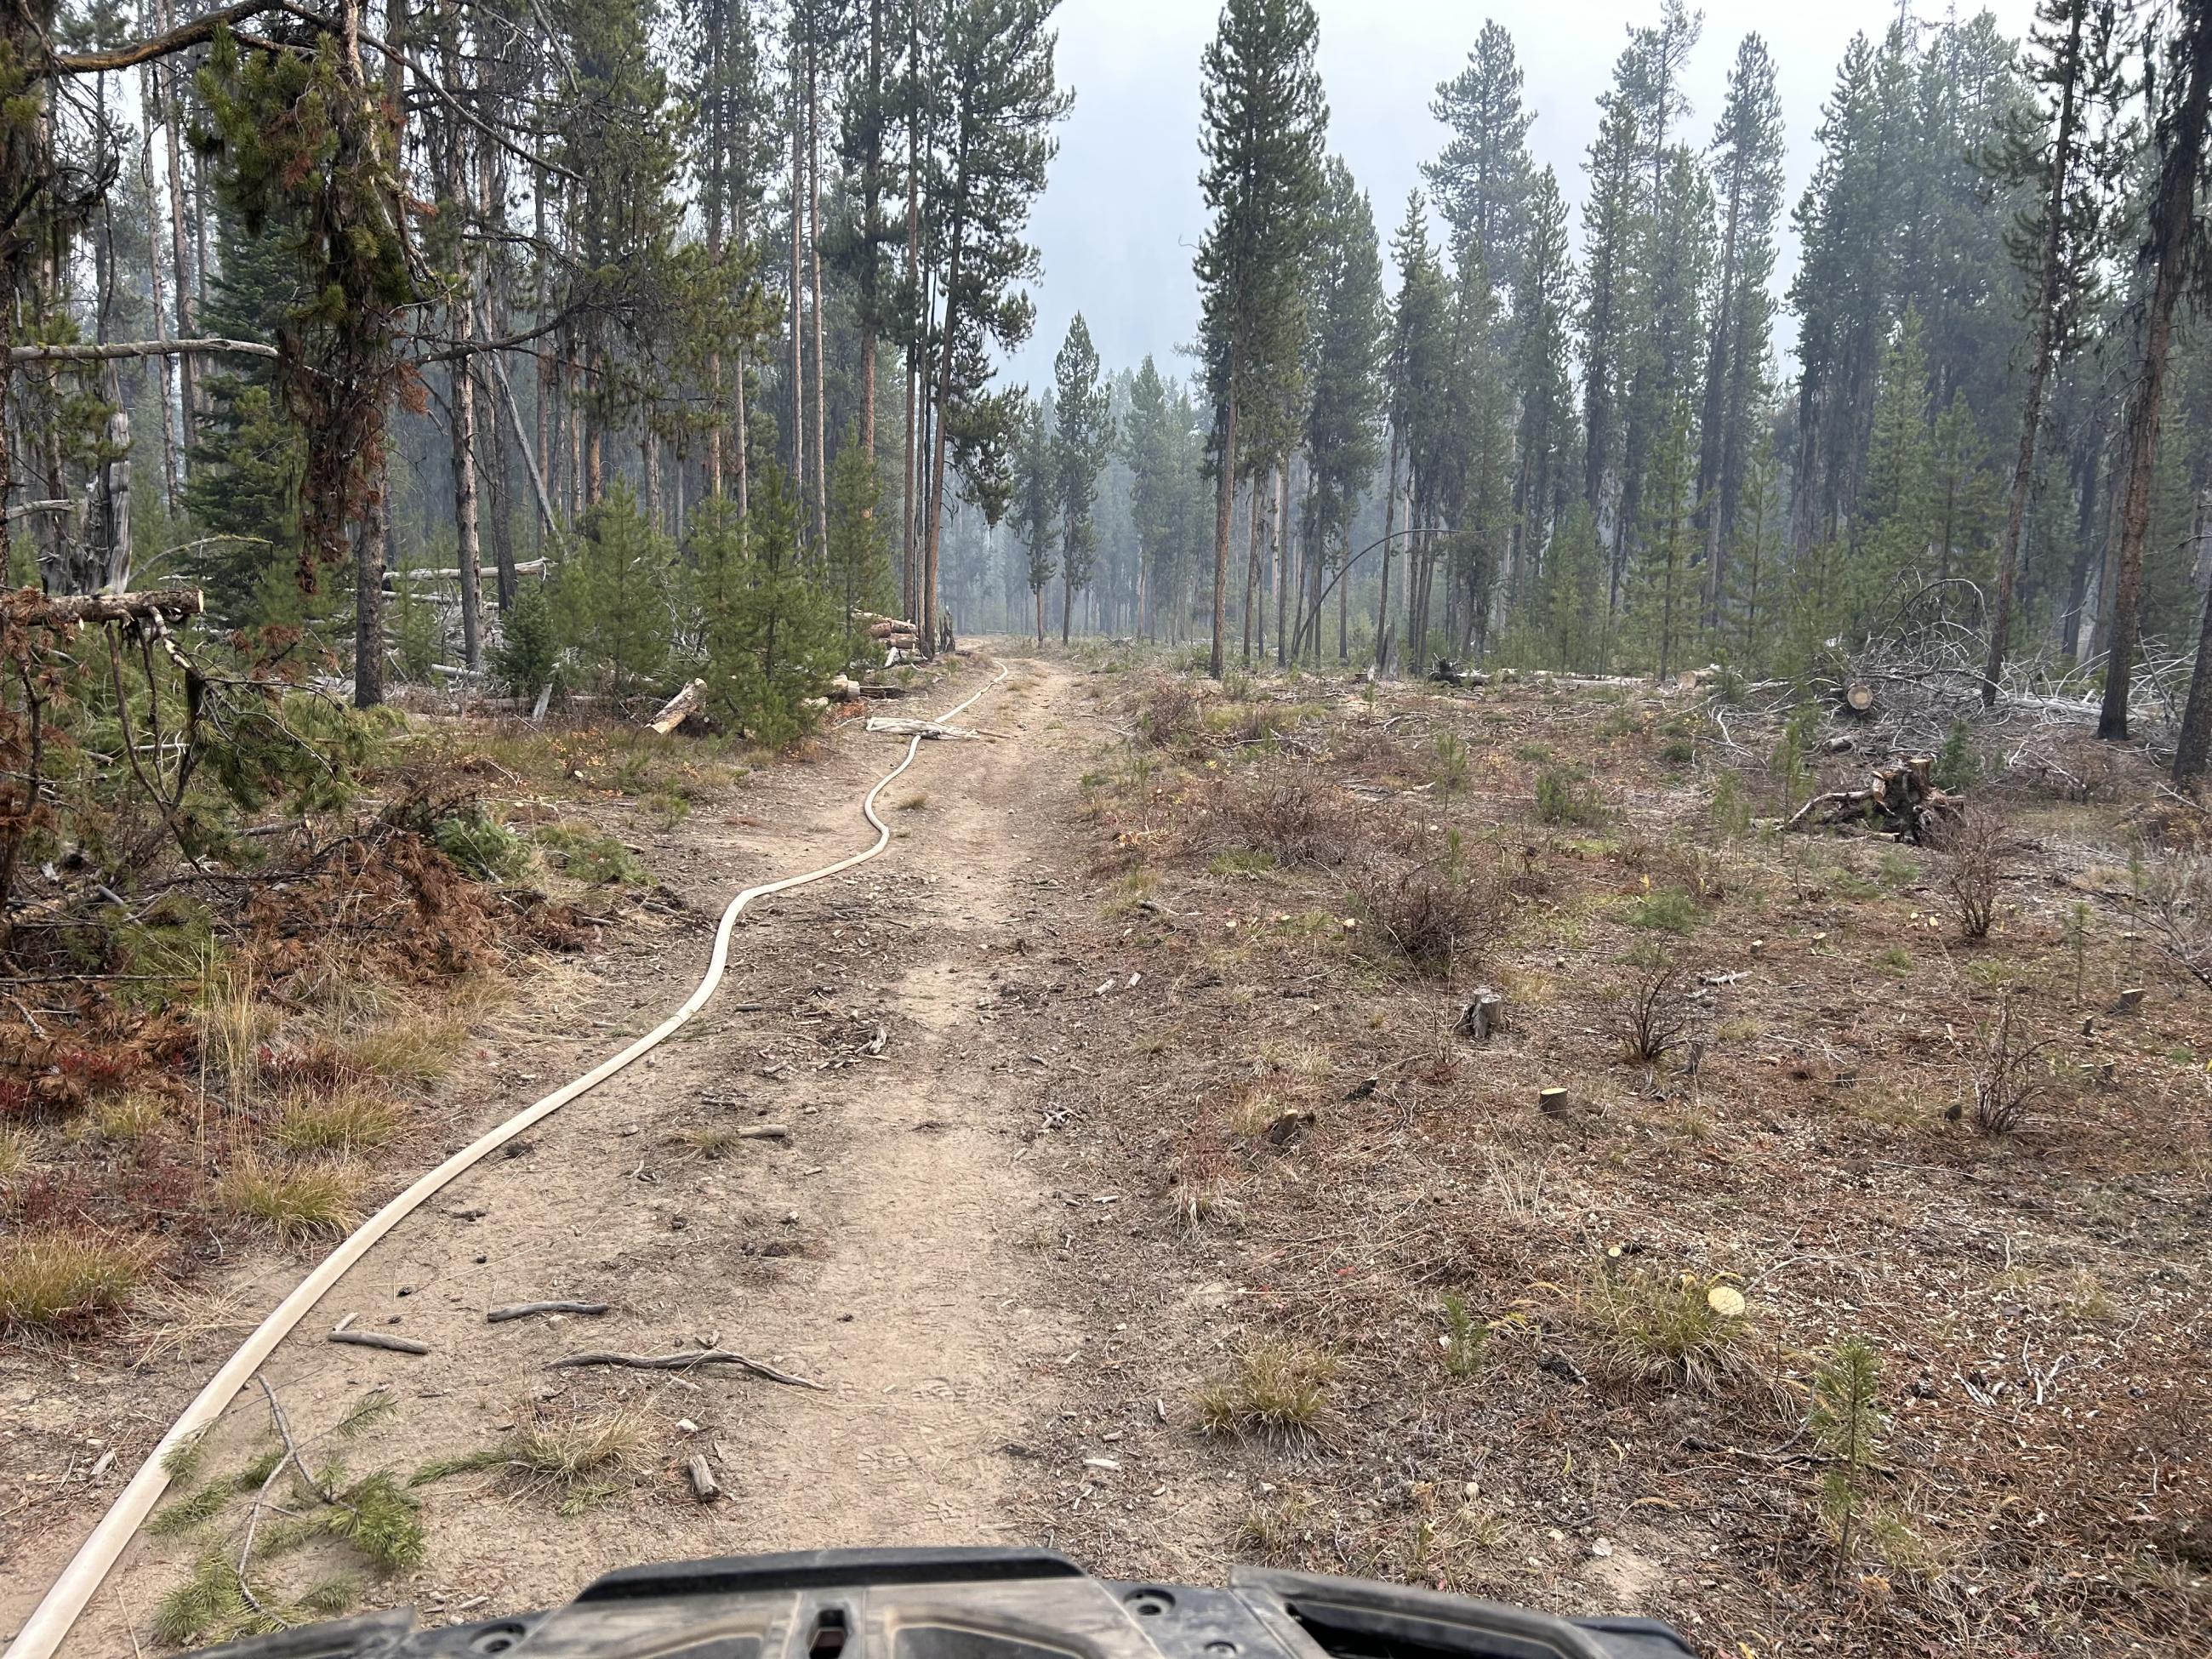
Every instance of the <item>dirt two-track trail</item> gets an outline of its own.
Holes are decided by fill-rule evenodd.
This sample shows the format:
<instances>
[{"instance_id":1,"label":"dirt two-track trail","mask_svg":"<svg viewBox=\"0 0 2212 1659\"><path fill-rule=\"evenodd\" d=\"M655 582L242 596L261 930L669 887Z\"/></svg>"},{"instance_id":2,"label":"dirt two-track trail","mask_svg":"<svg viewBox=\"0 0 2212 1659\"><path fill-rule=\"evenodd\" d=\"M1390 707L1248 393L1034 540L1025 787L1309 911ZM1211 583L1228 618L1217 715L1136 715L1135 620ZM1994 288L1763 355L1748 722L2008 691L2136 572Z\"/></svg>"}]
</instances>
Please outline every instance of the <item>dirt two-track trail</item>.
<instances>
[{"instance_id":1,"label":"dirt two-track trail","mask_svg":"<svg viewBox=\"0 0 2212 1659\"><path fill-rule=\"evenodd\" d=\"M398 1407L339 1453L353 1473L465 1455L535 1426L629 1417L641 1437L629 1471L574 1517L556 1517L557 1495L493 1469L454 1474L426 1487L429 1555L423 1567L368 1585L366 1605L416 1604L428 1623L558 1602L605 1569L640 1562L759 1550L912 1543L1041 1543L1016 1503L1025 1442L1055 1409L1058 1367L1082 1337L1037 1262L1058 1200L1026 1155L1040 1109L1035 1064L994 1030L991 979L1073 866L1068 809L1093 730L1064 671L1022 662L965 715L988 740L930 744L880 802L896 838L872 863L759 903L736 931L729 978L678 1036L454 1182L374 1249L283 1344L261 1373L301 1436L328 1429L372 1389L389 1389ZM463 1077L454 1146L655 1021L696 982L719 908L741 885L828 862L867 843L859 798L901 753L892 739L848 729L815 765L769 769L678 830L659 870L688 906L684 921L614 950L571 1007L526 1007ZM202 1546L140 1534L63 1649L81 1657L150 1649L149 1612ZM546 1366L585 1349L664 1355L705 1344L737 1351L823 1385L817 1392L712 1367L690 1374ZM259 1386L244 1390L209 1437L207 1469L242 1466L270 1441L269 1401ZM12 1629L90 1523L91 1514L32 1545L11 1570L0 1627ZM548 1298L609 1303L607 1314L486 1322L490 1308ZM422 1357L329 1342L348 1315L354 1326L428 1344ZM991 667L969 665L922 706L944 707L989 680ZM694 1503L683 1471L703 1455L722 1495ZM264 1307L300 1264L270 1270Z\"/></svg>"}]
</instances>

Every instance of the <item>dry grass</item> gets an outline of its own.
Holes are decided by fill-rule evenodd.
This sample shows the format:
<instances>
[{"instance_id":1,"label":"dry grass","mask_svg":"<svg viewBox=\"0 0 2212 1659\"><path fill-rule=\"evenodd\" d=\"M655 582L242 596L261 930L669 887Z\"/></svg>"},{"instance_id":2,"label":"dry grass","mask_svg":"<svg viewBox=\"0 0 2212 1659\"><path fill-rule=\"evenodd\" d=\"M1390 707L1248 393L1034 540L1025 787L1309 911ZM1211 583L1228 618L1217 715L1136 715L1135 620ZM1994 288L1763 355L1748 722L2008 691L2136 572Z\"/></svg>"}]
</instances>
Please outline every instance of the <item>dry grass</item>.
<instances>
[{"instance_id":1,"label":"dry grass","mask_svg":"<svg viewBox=\"0 0 2212 1659\"><path fill-rule=\"evenodd\" d=\"M13 1127L0 1127L0 1182L14 1182L25 1175L35 1165L36 1142L27 1131Z\"/></svg>"},{"instance_id":2,"label":"dry grass","mask_svg":"<svg viewBox=\"0 0 2212 1659\"><path fill-rule=\"evenodd\" d=\"M1687 1274L1668 1276L1638 1269L1623 1272L1600 1270L1590 1276L1577 1302L1579 1318L1593 1340L1601 1370L1622 1381L1662 1383L1701 1391L1712 1391L1748 1370L1745 1343L1750 1327L1746 1315L1723 1310L1733 1289L1719 1280Z\"/></svg>"},{"instance_id":3,"label":"dry grass","mask_svg":"<svg viewBox=\"0 0 2212 1659\"><path fill-rule=\"evenodd\" d=\"M1323 1349L1287 1340L1272 1339L1252 1343L1238 1356L1236 1372L1231 1379L1201 1389L1195 1400L1200 1429L1211 1435L1247 1433L1275 1438L1298 1439L1312 1433L1328 1407L1329 1389L1339 1368L1336 1356Z\"/></svg>"},{"instance_id":4,"label":"dry grass","mask_svg":"<svg viewBox=\"0 0 2212 1659\"><path fill-rule=\"evenodd\" d=\"M149 1243L112 1236L78 1232L55 1232L0 1239L0 1328L24 1331L55 1330L79 1325L116 1309L148 1277L155 1255Z\"/></svg>"},{"instance_id":5,"label":"dry grass","mask_svg":"<svg viewBox=\"0 0 2212 1659\"><path fill-rule=\"evenodd\" d=\"M409 1483L416 1486L470 1471L499 1472L512 1489L523 1493L549 1492L558 1497L558 1512L566 1517L579 1515L616 1492L619 1478L635 1473L649 1442L643 1418L634 1412L600 1409L582 1411L563 1420L542 1420L508 1434L492 1445L427 1463L415 1472Z\"/></svg>"},{"instance_id":6,"label":"dry grass","mask_svg":"<svg viewBox=\"0 0 2212 1659\"><path fill-rule=\"evenodd\" d=\"M266 1163L251 1157L234 1167L223 1178L219 1189L220 1202L229 1213L271 1231L289 1243L337 1237L349 1231L358 1218L353 1198L357 1183L350 1169L327 1164L289 1164Z\"/></svg>"},{"instance_id":7,"label":"dry grass","mask_svg":"<svg viewBox=\"0 0 2212 1659\"><path fill-rule=\"evenodd\" d=\"M134 1147L158 1137L169 1123L170 1103L166 1097L152 1090L133 1089L100 1102L90 1112L88 1125L103 1141L119 1146Z\"/></svg>"},{"instance_id":8,"label":"dry grass","mask_svg":"<svg viewBox=\"0 0 2212 1659\"><path fill-rule=\"evenodd\" d=\"M288 1097L270 1130L270 1137L283 1151L294 1153L331 1152L350 1155L380 1148L396 1139L404 1128L404 1118L398 1105L367 1091L349 1088L326 1097L300 1091Z\"/></svg>"}]
</instances>

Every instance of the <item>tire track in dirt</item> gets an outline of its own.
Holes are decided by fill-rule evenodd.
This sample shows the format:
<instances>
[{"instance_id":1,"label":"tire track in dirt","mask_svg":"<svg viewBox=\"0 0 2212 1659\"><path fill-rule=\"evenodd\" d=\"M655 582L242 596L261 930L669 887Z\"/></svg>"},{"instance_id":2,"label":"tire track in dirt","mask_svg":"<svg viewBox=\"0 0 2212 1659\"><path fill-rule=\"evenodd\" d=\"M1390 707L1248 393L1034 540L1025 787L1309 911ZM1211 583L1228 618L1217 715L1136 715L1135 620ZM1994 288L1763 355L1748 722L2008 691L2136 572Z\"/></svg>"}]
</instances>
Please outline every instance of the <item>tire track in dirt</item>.
<instances>
[{"instance_id":1,"label":"tire track in dirt","mask_svg":"<svg viewBox=\"0 0 2212 1659\"><path fill-rule=\"evenodd\" d=\"M648 1443L636 1486L570 1521L483 1474L428 1486L429 1563L368 1589L370 1605L416 1602L430 1623L560 1601L602 1570L641 1560L769 1548L1019 1540L1012 1462L1001 1454L1047 1409L1045 1374L1075 1329L1025 1251L1050 1199L1018 1156L1030 1105L986 1014L991 954L1024 910L1026 874L1065 832L1040 805L1040 777L1079 763L1059 734L1070 678L1036 668L1015 678L970 714L1000 741L931 747L886 797L903 835L873 864L763 903L738 931L730 981L691 1028L444 1192L369 1254L263 1369L302 1434L328 1426L372 1387L390 1387L399 1410L344 1450L353 1469L396 1468L486 1446L514 1425L606 1409L635 1415ZM737 803L751 810L686 836L680 886L702 912L741 884L849 852L863 835L857 796L894 757L886 744L853 734L816 769L765 779ZM149 1611L203 1545L139 1536L63 1649L66 1655L112 1654L145 1640ZM743 1350L825 1382L824 1395L728 1377L543 1370L545 1360L585 1347L665 1353L703 1340ZM691 974L708 933L700 923L601 965L617 1024L648 1024ZM208 1437L210 1470L244 1465L269 1434L258 1389L244 1394ZM488 1306L554 1296L613 1302L606 1318L483 1323ZM432 1345L422 1359L327 1345L325 1334L342 1315ZM582 1010L548 1012L549 1077L592 1031ZM691 1453L706 1452L727 1496L712 1507L690 1502L679 1472ZM759 1121L787 1125L788 1140L738 1139L710 1158L701 1146Z\"/></svg>"}]
</instances>

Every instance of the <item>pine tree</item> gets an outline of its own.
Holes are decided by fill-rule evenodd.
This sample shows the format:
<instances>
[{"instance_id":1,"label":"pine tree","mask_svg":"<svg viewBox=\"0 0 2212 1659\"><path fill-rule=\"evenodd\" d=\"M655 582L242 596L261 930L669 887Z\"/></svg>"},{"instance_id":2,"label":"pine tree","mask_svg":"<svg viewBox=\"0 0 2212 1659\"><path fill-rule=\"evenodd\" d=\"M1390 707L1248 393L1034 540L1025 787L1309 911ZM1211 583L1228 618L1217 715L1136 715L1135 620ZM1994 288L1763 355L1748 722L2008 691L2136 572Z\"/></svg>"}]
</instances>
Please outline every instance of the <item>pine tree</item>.
<instances>
[{"instance_id":1,"label":"pine tree","mask_svg":"<svg viewBox=\"0 0 2212 1659\"><path fill-rule=\"evenodd\" d=\"M1337 540L1339 561L1350 557L1349 537L1358 493L1370 482L1381 458L1377 433L1382 398L1381 372L1385 325L1381 255L1371 207L1341 158L1330 158L1321 257L1316 261L1313 363L1304 437L1310 465L1307 533L1316 544L1311 563L1318 575L1328 541ZM1316 580L1311 626L1318 646L1320 585ZM1347 598L1340 562L1339 592ZM1308 621L1302 613L1298 627L1303 635Z\"/></svg>"},{"instance_id":2,"label":"pine tree","mask_svg":"<svg viewBox=\"0 0 2212 1659\"><path fill-rule=\"evenodd\" d=\"M848 656L856 655L865 644L864 631L855 625L856 613L884 606L891 602L890 548L884 521L878 511L879 488L872 451L860 441L857 423L845 432L831 465L829 485L829 534L825 553L829 587L837 599Z\"/></svg>"},{"instance_id":3,"label":"pine tree","mask_svg":"<svg viewBox=\"0 0 2212 1659\"><path fill-rule=\"evenodd\" d=\"M1785 514L1777 465L1769 445L1753 451L1743 480L1734 526L1721 618L1721 635L1729 659L1746 675L1762 675L1771 671L1776 659L1773 637L1787 589L1783 558Z\"/></svg>"},{"instance_id":4,"label":"pine tree","mask_svg":"<svg viewBox=\"0 0 2212 1659\"><path fill-rule=\"evenodd\" d=\"M1527 200L1526 237L1517 260L1518 281L1513 301L1514 330L1512 380L1519 407L1514 492L1514 540L1509 578L1508 605L1517 610L1529 600L1539 580L1537 563L1568 493L1574 430L1573 394L1568 362L1569 305L1576 280L1568 241L1566 210L1553 172L1547 166L1536 177Z\"/></svg>"},{"instance_id":5,"label":"pine tree","mask_svg":"<svg viewBox=\"0 0 2212 1659\"><path fill-rule=\"evenodd\" d=\"M1172 383L1162 378L1148 353L1132 380L1127 416L1121 428L1121 456L1130 472L1130 514L1137 538L1144 601L1139 623L1150 638L1163 601L1175 592L1187 432Z\"/></svg>"},{"instance_id":6,"label":"pine tree","mask_svg":"<svg viewBox=\"0 0 2212 1659\"><path fill-rule=\"evenodd\" d=\"M1930 525L1937 561L1932 574L1937 582L1964 579L1980 584L1988 575L1990 535L1996 498L1996 483L1987 467L1988 448L1964 391L1955 392L1935 425L1929 456Z\"/></svg>"},{"instance_id":7,"label":"pine tree","mask_svg":"<svg viewBox=\"0 0 2212 1659\"><path fill-rule=\"evenodd\" d=\"M1858 516L1852 521L1853 583L1851 606L1856 628L1865 629L1904 597L1905 578L1925 576L1919 568L1936 538L1934 453L1928 410L1928 372L1922 325L1916 311L1906 310L1883 361L1875 400L1866 475Z\"/></svg>"},{"instance_id":8,"label":"pine tree","mask_svg":"<svg viewBox=\"0 0 2212 1659\"><path fill-rule=\"evenodd\" d=\"M2116 17L2111 0L2041 0L2032 39L2033 78L2046 88L2052 108L2048 139L2040 130L2013 133L2000 163L2001 176L2039 185L2039 218L2021 226L2014 248L2031 287L2031 337L2020 438L1998 565L1981 697L1984 707L1993 707L2007 656L2021 556L2021 542L2048 381L2080 316L2093 304L2115 154L2098 131L2118 93L2118 69L2113 52Z\"/></svg>"},{"instance_id":9,"label":"pine tree","mask_svg":"<svg viewBox=\"0 0 2212 1659\"><path fill-rule=\"evenodd\" d=\"M1546 569L1543 624L1548 661L1565 672L1599 670L1606 665L1602 653L1605 558L1595 520L1587 503L1575 500L1559 522Z\"/></svg>"},{"instance_id":10,"label":"pine tree","mask_svg":"<svg viewBox=\"0 0 2212 1659\"><path fill-rule=\"evenodd\" d=\"M1204 349L1218 412L1212 457L1217 489L1213 636L1210 671L1217 679L1224 672L1231 512L1239 466L1239 417L1245 400L1279 385L1300 358L1302 297L1322 191L1322 151L1327 111L1315 62L1318 23L1310 0L1228 0L1202 61L1201 187L1212 219L1195 263L1202 301Z\"/></svg>"},{"instance_id":11,"label":"pine tree","mask_svg":"<svg viewBox=\"0 0 2212 1659\"><path fill-rule=\"evenodd\" d=\"M750 509L741 520L726 503L707 501L695 520L688 549L701 612L707 705L723 722L768 746L780 746L802 737L814 724L809 700L819 696L846 657L845 618L838 599L803 557L805 504L794 496L785 473L770 461L756 465Z\"/></svg>"},{"instance_id":12,"label":"pine tree","mask_svg":"<svg viewBox=\"0 0 2212 1659\"><path fill-rule=\"evenodd\" d=\"M1092 506L1099 476L1113 450L1115 430L1108 386L1100 374L1098 357L1080 312L1073 317L1054 362L1055 424L1052 455L1061 520L1062 643L1069 641L1073 594L1090 585L1097 542Z\"/></svg>"},{"instance_id":13,"label":"pine tree","mask_svg":"<svg viewBox=\"0 0 2212 1659\"><path fill-rule=\"evenodd\" d=\"M1577 320L1583 381L1584 501L1602 525L1619 485L1620 414L1632 364L1636 241L1640 234L1642 204L1638 161L1642 150L1633 106L1616 92L1601 98L1601 128L1588 153L1581 305Z\"/></svg>"},{"instance_id":14,"label":"pine tree","mask_svg":"<svg viewBox=\"0 0 2212 1659\"><path fill-rule=\"evenodd\" d=\"M1036 642L1042 647L1044 636L1043 593L1055 570L1057 544L1062 522L1060 483L1053 443L1051 417L1042 401L1027 401L1022 415L1010 522L1026 550L1025 580L1034 605Z\"/></svg>"},{"instance_id":15,"label":"pine tree","mask_svg":"<svg viewBox=\"0 0 2212 1659\"><path fill-rule=\"evenodd\" d=\"M943 105L943 132L927 179L931 230L941 270L932 410L933 434L919 607L925 648L933 650L939 630L939 571L948 461L956 461L971 492L1003 476L1020 405L1017 398L988 393L993 348L1011 349L1028 337L1034 308L1019 288L1036 270L1036 252L1025 239L1028 216L1057 144L1050 130L1070 104L1054 80L1055 36L1048 25L1055 0L955 0L946 13L937 94Z\"/></svg>"},{"instance_id":16,"label":"pine tree","mask_svg":"<svg viewBox=\"0 0 2212 1659\"><path fill-rule=\"evenodd\" d=\"M574 668L574 683L617 698L655 690L665 671L671 639L671 607L665 583L675 556L672 544L648 523L627 482L615 484L585 518L580 536L560 568L550 593L556 628L566 657Z\"/></svg>"},{"instance_id":17,"label":"pine tree","mask_svg":"<svg viewBox=\"0 0 2212 1659\"><path fill-rule=\"evenodd\" d=\"M1765 435L1754 423L1762 403L1773 308L1770 284L1776 255L1775 230L1784 186L1784 128L1772 62L1762 39L1754 33L1743 38L1729 76L1726 104L1711 146L1714 187L1721 214L1717 288L1708 322L1697 477L1704 523L1709 609L1717 609L1728 586L1728 554L1733 544L1735 514L1754 451Z\"/></svg>"},{"instance_id":18,"label":"pine tree","mask_svg":"<svg viewBox=\"0 0 2212 1659\"><path fill-rule=\"evenodd\" d=\"M2128 463L2121 506L2118 611L2099 734L2123 740L2127 736L2128 696L2136 639L2134 599L2148 525L2150 475L2156 453L2172 313L2185 273L2193 266L2201 284L2205 266L2207 234L2197 204L2206 167L2208 106L2212 104L2212 7L2195 3L2183 9L2179 27L2165 46L2165 101L2154 114L2154 142L2159 164L2156 191L2148 210L2143 261L2153 271L2142 364L2128 431ZM2206 606L2172 772L2177 785L2194 790L2212 763L2212 605Z\"/></svg>"},{"instance_id":19,"label":"pine tree","mask_svg":"<svg viewBox=\"0 0 2212 1659\"><path fill-rule=\"evenodd\" d=\"M1865 1340L1851 1336L1838 1345L1821 1362L1814 1375L1810 1425L1816 1443L1830 1462L1822 1480L1822 1508L1837 1533L1838 1565L1845 1567L1852 1560L1865 1530L1870 1508L1869 1476L1877 1466L1881 1437L1887 1425L1880 1401L1881 1369L1879 1357Z\"/></svg>"},{"instance_id":20,"label":"pine tree","mask_svg":"<svg viewBox=\"0 0 2212 1659\"><path fill-rule=\"evenodd\" d=\"M1526 140L1535 113L1522 104L1523 77L1510 33L1493 20L1486 21L1463 70L1438 87L1431 112L1451 134L1437 159L1421 167L1439 216L1451 229L1453 245L1472 244L1499 292L1512 293L1519 281L1521 257L1526 240L1523 213L1534 179Z\"/></svg>"},{"instance_id":21,"label":"pine tree","mask_svg":"<svg viewBox=\"0 0 2212 1659\"><path fill-rule=\"evenodd\" d=\"M1645 660L1654 662L1656 677L1663 684L1697 632L1698 613L1693 566L1699 544L1692 521L1698 504L1695 491L1695 453L1687 400L1678 400L1663 425L1652 459L1645 495L1638 561L1634 573L1633 615Z\"/></svg>"}]
</instances>

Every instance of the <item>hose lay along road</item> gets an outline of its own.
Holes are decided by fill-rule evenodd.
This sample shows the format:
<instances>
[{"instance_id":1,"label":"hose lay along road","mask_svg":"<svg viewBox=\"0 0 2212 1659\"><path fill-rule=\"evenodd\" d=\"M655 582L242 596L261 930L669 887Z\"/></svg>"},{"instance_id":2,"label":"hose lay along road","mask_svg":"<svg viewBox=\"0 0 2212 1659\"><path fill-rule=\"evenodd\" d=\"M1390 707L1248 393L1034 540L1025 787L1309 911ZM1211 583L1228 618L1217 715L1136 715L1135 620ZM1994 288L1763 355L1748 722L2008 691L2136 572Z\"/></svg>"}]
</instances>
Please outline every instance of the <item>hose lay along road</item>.
<instances>
[{"instance_id":1,"label":"hose lay along road","mask_svg":"<svg viewBox=\"0 0 2212 1659\"><path fill-rule=\"evenodd\" d=\"M887 847L891 832L875 808L881 792L912 766L926 732L916 732L902 759L866 791L861 809L877 836L866 848L826 866L744 889L732 899L721 915L704 976L680 1006L638 1041L490 1130L416 1180L344 1240L273 1310L212 1377L161 1438L37 1607L6 1651L5 1659L50 1659L169 1484L165 1462L173 1449L211 1425L284 1337L370 1249L439 1190L507 1143L659 1046L706 1006L724 978L734 926L754 901L830 878L876 858ZM1002 663L991 682L937 718L937 725L952 720L1007 678L1009 671Z\"/></svg>"}]
</instances>

